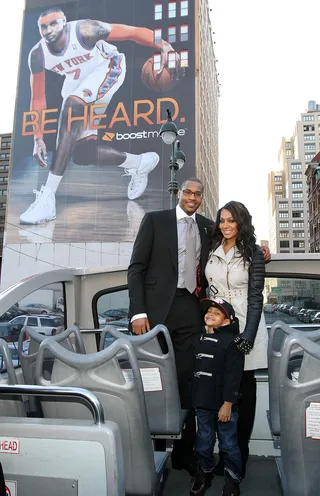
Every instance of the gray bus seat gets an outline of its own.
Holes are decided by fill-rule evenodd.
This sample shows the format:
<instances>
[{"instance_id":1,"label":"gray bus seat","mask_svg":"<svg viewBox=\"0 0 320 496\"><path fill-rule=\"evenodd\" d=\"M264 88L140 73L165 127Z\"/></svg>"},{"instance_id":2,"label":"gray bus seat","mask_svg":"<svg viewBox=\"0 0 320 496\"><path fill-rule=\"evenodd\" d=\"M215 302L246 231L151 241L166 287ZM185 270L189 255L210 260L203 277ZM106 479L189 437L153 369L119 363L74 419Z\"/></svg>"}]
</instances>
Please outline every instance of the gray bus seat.
<instances>
[{"instance_id":1,"label":"gray bus seat","mask_svg":"<svg viewBox=\"0 0 320 496\"><path fill-rule=\"evenodd\" d=\"M168 329L163 325L158 325L147 333L139 336L133 335L125 337L132 345L137 358L142 378L149 422L150 432L153 437L172 438L180 436L187 411L181 409L180 403L174 351L170 335ZM123 338L123 334L112 326L105 326L101 333L100 350L104 349L107 332L117 339ZM159 334L162 334L167 346L168 351L165 355L161 348L158 339ZM127 360L121 360L120 365L127 373L131 373L130 369L130 365Z\"/></svg>"},{"instance_id":2,"label":"gray bus seat","mask_svg":"<svg viewBox=\"0 0 320 496\"><path fill-rule=\"evenodd\" d=\"M284 344L279 374L280 386L280 413L281 435L281 460L277 459L280 473L284 496L312 496L320 493L320 451L319 447L320 437L320 345L305 337L305 333L295 333L287 338ZM303 349L303 356L299 376L297 380L290 379L287 373L291 352L296 345Z\"/></svg>"},{"instance_id":3,"label":"gray bus seat","mask_svg":"<svg viewBox=\"0 0 320 496\"><path fill-rule=\"evenodd\" d=\"M123 455L120 430L117 424L109 421L104 422L103 410L101 404L93 394L86 390L71 388L45 388L38 386L0 386L0 394L2 398L10 398L12 394L25 395L38 395L71 397L85 402L92 412L94 420L62 420L25 418L0 417L1 444L2 450L1 462L8 487L14 489L19 496L41 495L52 496L87 496L93 494L104 496L125 496Z\"/></svg>"},{"instance_id":4,"label":"gray bus seat","mask_svg":"<svg viewBox=\"0 0 320 496\"><path fill-rule=\"evenodd\" d=\"M268 345L268 362L269 384L269 411L268 415L271 433L275 436L280 436L279 391L280 387L279 380L279 375L280 363L286 338L293 333L298 333L314 341L320 341L320 330L308 331L299 331L289 326L281 321L277 321L273 323L270 331ZM302 361L303 350L299 347L295 346L291 351L291 355L288 367L288 373L291 378L291 374L299 369Z\"/></svg>"},{"instance_id":5,"label":"gray bus seat","mask_svg":"<svg viewBox=\"0 0 320 496\"><path fill-rule=\"evenodd\" d=\"M35 368L37 355L41 342L47 339L52 339L60 343L68 349L80 353L85 353L85 350L80 330L76 325L71 325L70 327L61 333L50 337L41 334L31 327L27 326L23 327L20 333L18 343L18 354L23 374L25 384L31 385L35 385ZM44 364L44 375L48 380L51 376L54 358L50 353L46 353ZM32 415L41 416L41 408L38 398L30 397L29 400L29 410ZM23 344L26 335L28 335L30 340L28 350L28 354L25 354L23 350ZM70 338L73 333L75 337L75 345L74 347Z\"/></svg>"},{"instance_id":6,"label":"gray bus seat","mask_svg":"<svg viewBox=\"0 0 320 496\"><path fill-rule=\"evenodd\" d=\"M142 381L137 360L132 345L126 339L122 338L115 341L110 347L100 352L84 355L75 354L64 348L56 341L49 339L42 342L39 349L36 365L36 379L39 384L44 385L83 387L93 392L102 403L106 419L115 422L119 425L122 439L126 480L126 495L152 496L160 485L168 456L166 452L154 454L150 434ZM77 418L85 419L89 415L82 405L74 405L69 402L48 402L42 400L42 409L45 417L64 418L72 419ZM45 379L42 372L44 357L47 349L54 355L55 359L50 382ZM126 381L119 364L119 353L123 355L125 351L132 371L133 381Z\"/></svg>"},{"instance_id":7,"label":"gray bus seat","mask_svg":"<svg viewBox=\"0 0 320 496\"><path fill-rule=\"evenodd\" d=\"M37 355L41 342L48 338L59 342L68 349L83 354L85 350L80 330L76 325L73 325L61 333L50 337L41 334L31 327L27 326L23 327L19 336L18 347L19 358L23 372L25 384L35 384L35 364ZM53 363L53 357L48 353L46 354L45 373L46 378L49 378L51 374ZM23 347L24 338L27 334L30 338L30 342L28 350L28 354L24 354ZM75 334L75 346L73 347L71 340L71 335Z\"/></svg>"},{"instance_id":8,"label":"gray bus seat","mask_svg":"<svg viewBox=\"0 0 320 496\"><path fill-rule=\"evenodd\" d=\"M12 359L12 356L8 344L4 339L0 339L0 353L5 366L6 372L1 374L0 381L0 385L17 385L18 383L15 370ZM0 416L19 417L26 417L26 412L23 400L21 396L9 397L10 396L3 397L0 393Z\"/></svg>"}]
</instances>

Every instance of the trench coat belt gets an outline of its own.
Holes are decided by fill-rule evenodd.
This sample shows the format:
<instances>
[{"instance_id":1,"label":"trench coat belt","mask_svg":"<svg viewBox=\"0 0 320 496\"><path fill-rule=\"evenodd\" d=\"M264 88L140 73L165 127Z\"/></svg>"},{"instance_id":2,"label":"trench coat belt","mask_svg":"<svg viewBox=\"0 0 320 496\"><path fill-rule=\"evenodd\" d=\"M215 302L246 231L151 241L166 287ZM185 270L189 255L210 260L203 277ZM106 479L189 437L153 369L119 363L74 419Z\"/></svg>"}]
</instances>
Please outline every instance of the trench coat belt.
<instances>
[{"instance_id":1,"label":"trench coat belt","mask_svg":"<svg viewBox=\"0 0 320 496\"><path fill-rule=\"evenodd\" d=\"M214 295L214 298L220 298L218 297L225 298L244 297L246 297L248 294L248 290L243 288L244 289L241 288L237 289L231 289L227 291L223 292L219 292L218 294Z\"/></svg>"}]
</instances>

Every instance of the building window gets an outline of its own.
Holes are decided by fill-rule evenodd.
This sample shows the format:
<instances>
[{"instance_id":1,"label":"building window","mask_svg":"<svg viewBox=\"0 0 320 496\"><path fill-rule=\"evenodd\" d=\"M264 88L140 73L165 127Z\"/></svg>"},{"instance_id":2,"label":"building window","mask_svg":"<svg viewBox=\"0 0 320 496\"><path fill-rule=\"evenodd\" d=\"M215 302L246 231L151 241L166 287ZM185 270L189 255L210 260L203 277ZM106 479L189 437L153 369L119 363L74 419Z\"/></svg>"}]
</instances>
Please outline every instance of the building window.
<instances>
[{"instance_id":1,"label":"building window","mask_svg":"<svg viewBox=\"0 0 320 496\"><path fill-rule=\"evenodd\" d=\"M289 228L289 223L287 222L280 222L279 224L279 228L284 228L282 229Z\"/></svg>"},{"instance_id":2,"label":"building window","mask_svg":"<svg viewBox=\"0 0 320 496\"><path fill-rule=\"evenodd\" d=\"M180 15L183 17L188 15L188 0L181 0L180 5Z\"/></svg>"},{"instance_id":3,"label":"building window","mask_svg":"<svg viewBox=\"0 0 320 496\"><path fill-rule=\"evenodd\" d=\"M283 196L282 192L280 193L275 193L275 198L283 198Z\"/></svg>"},{"instance_id":4,"label":"building window","mask_svg":"<svg viewBox=\"0 0 320 496\"><path fill-rule=\"evenodd\" d=\"M175 18L176 16L176 3L175 1L173 2L169 2L168 7L168 17L171 18Z\"/></svg>"},{"instance_id":5,"label":"building window","mask_svg":"<svg viewBox=\"0 0 320 496\"><path fill-rule=\"evenodd\" d=\"M286 152L286 156L291 156L292 152L290 149L287 149Z\"/></svg>"},{"instance_id":6,"label":"building window","mask_svg":"<svg viewBox=\"0 0 320 496\"><path fill-rule=\"evenodd\" d=\"M176 66L176 52L169 52L168 55L168 68L170 69L174 69Z\"/></svg>"},{"instance_id":7,"label":"building window","mask_svg":"<svg viewBox=\"0 0 320 496\"><path fill-rule=\"evenodd\" d=\"M289 238L289 232L280 232L279 235L280 238Z\"/></svg>"},{"instance_id":8,"label":"building window","mask_svg":"<svg viewBox=\"0 0 320 496\"><path fill-rule=\"evenodd\" d=\"M307 161L311 161L314 156L314 154L310 154L309 153L305 154L305 160Z\"/></svg>"},{"instance_id":9,"label":"building window","mask_svg":"<svg viewBox=\"0 0 320 496\"><path fill-rule=\"evenodd\" d=\"M279 218L287 218L289 217L288 212L279 212Z\"/></svg>"},{"instance_id":10,"label":"building window","mask_svg":"<svg viewBox=\"0 0 320 496\"><path fill-rule=\"evenodd\" d=\"M310 131L315 131L315 126L313 125L304 125L303 127L303 131L305 132Z\"/></svg>"},{"instance_id":11,"label":"building window","mask_svg":"<svg viewBox=\"0 0 320 496\"><path fill-rule=\"evenodd\" d=\"M181 50L180 55L180 66L183 67L188 67L188 50Z\"/></svg>"},{"instance_id":12,"label":"building window","mask_svg":"<svg viewBox=\"0 0 320 496\"><path fill-rule=\"evenodd\" d=\"M303 203L301 202L293 202L292 204L292 208L302 209L303 207Z\"/></svg>"},{"instance_id":13,"label":"building window","mask_svg":"<svg viewBox=\"0 0 320 496\"><path fill-rule=\"evenodd\" d=\"M293 247L296 248L304 248L305 246L305 242L303 241L295 241L294 239L293 243Z\"/></svg>"},{"instance_id":14,"label":"building window","mask_svg":"<svg viewBox=\"0 0 320 496\"><path fill-rule=\"evenodd\" d=\"M304 147L305 150L313 150L315 151L316 149L315 144L305 144Z\"/></svg>"},{"instance_id":15,"label":"building window","mask_svg":"<svg viewBox=\"0 0 320 496\"><path fill-rule=\"evenodd\" d=\"M302 168L302 167L301 163L292 163L291 166L291 170L301 170Z\"/></svg>"},{"instance_id":16,"label":"building window","mask_svg":"<svg viewBox=\"0 0 320 496\"><path fill-rule=\"evenodd\" d=\"M303 117L303 121L314 121L314 116L312 115L304 115Z\"/></svg>"},{"instance_id":17,"label":"building window","mask_svg":"<svg viewBox=\"0 0 320 496\"><path fill-rule=\"evenodd\" d=\"M302 179L302 173L296 172L298 173L292 173L292 176L291 174L292 179Z\"/></svg>"},{"instance_id":18,"label":"building window","mask_svg":"<svg viewBox=\"0 0 320 496\"><path fill-rule=\"evenodd\" d=\"M289 241L280 241L280 248L289 248Z\"/></svg>"},{"instance_id":19,"label":"building window","mask_svg":"<svg viewBox=\"0 0 320 496\"><path fill-rule=\"evenodd\" d=\"M154 16L155 20L161 20L162 18L162 4L157 3L159 4L155 4L154 11Z\"/></svg>"},{"instance_id":20,"label":"building window","mask_svg":"<svg viewBox=\"0 0 320 496\"><path fill-rule=\"evenodd\" d=\"M305 231L293 231L293 237L298 238L303 238L305 237L304 232Z\"/></svg>"},{"instance_id":21,"label":"building window","mask_svg":"<svg viewBox=\"0 0 320 496\"><path fill-rule=\"evenodd\" d=\"M159 71L161 67L161 54L159 53L155 53L153 57L153 70L155 71Z\"/></svg>"},{"instance_id":22,"label":"building window","mask_svg":"<svg viewBox=\"0 0 320 496\"><path fill-rule=\"evenodd\" d=\"M161 44L162 38L162 30L161 28L158 28L154 29L154 44L156 45Z\"/></svg>"},{"instance_id":23,"label":"building window","mask_svg":"<svg viewBox=\"0 0 320 496\"><path fill-rule=\"evenodd\" d=\"M188 41L188 25L181 25L180 30L180 41L183 42Z\"/></svg>"},{"instance_id":24,"label":"building window","mask_svg":"<svg viewBox=\"0 0 320 496\"><path fill-rule=\"evenodd\" d=\"M293 182L292 184L292 188L295 189L302 189L303 185L302 186L302 182Z\"/></svg>"},{"instance_id":25,"label":"building window","mask_svg":"<svg viewBox=\"0 0 320 496\"><path fill-rule=\"evenodd\" d=\"M275 185L274 189L275 187L275 190L282 190L282 185Z\"/></svg>"},{"instance_id":26,"label":"building window","mask_svg":"<svg viewBox=\"0 0 320 496\"><path fill-rule=\"evenodd\" d=\"M168 42L172 43L176 42L176 26L169 26L168 29Z\"/></svg>"},{"instance_id":27,"label":"building window","mask_svg":"<svg viewBox=\"0 0 320 496\"><path fill-rule=\"evenodd\" d=\"M295 228L304 228L304 222L293 222L293 223L292 227Z\"/></svg>"},{"instance_id":28,"label":"building window","mask_svg":"<svg viewBox=\"0 0 320 496\"><path fill-rule=\"evenodd\" d=\"M274 181L277 182L281 182L282 180L282 176L274 176Z\"/></svg>"},{"instance_id":29,"label":"building window","mask_svg":"<svg viewBox=\"0 0 320 496\"><path fill-rule=\"evenodd\" d=\"M300 193L292 193L292 198L294 199L303 198L303 194L302 192Z\"/></svg>"},{"instance_id":30,"label":"building window","mask_svg":"<svg viewBox=\"0 0 320 496\"><path fill-rule=\"evenodd\" d=\"M315 141L315 134L307 134L309 135L304 135L304 140L307 141Z\"/></svg>"},{"instance_id":31,"label":"building window","mask_svg":"<svg viewBox=\"0 0 320 496\"><path fill-rule=\"evenodd\" d=\"M292 212L292 217L295 218L302 218L304 217L304 213L302 212ZM301 204L300 208L303 208L303 205Z\"/></svg>"},{"instance_id":32,"label":"building window","mask_svg":"<svg viewBox=\"0 0 320 496\"><path fill-rule=\"evenodd\" d=\"M279 202L279 209L286 208L288 208L288 203L286 202Z\"/></svg>"}]
</instances>

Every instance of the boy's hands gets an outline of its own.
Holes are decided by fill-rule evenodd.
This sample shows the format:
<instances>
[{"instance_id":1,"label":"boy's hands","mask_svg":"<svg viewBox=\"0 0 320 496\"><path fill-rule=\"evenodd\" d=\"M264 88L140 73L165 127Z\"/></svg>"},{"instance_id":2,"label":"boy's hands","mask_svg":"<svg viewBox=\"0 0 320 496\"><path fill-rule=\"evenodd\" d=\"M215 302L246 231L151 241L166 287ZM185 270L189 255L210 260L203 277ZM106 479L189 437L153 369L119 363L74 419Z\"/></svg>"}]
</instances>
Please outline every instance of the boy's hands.
<instances>
[{"instance_id":1,"label":"boy's hands","mask_svg":"<svg viewBox=\"0 0 320 496\"><path fill-rule=\"evenodd\" d=\"M231 416L232 404L231 402L224 402L224 403L221 407L218 413L218 420L221 422L226 422L230 421Z\"/></svg>"}]
</instances>

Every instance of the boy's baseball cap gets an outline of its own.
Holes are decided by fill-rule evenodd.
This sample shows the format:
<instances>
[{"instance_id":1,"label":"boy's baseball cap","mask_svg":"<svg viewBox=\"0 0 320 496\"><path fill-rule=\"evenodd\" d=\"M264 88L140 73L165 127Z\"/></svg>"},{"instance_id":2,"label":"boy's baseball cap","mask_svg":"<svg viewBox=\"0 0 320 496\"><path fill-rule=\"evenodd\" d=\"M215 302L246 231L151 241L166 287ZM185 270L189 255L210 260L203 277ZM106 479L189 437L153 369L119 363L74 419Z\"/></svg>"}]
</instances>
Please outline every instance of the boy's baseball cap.
<instances>
[{"instance_id":1,"label":"boy's baseball cap","mask_svg":"<svg viewBox=\"0 0 320 496\"><path fill-rule=\"evenodd\" d=\"M233 306L228 302L221 298L209 299L211 298L205 298L200 301L200 305L203 312L206 313L210 307L215 307L219 309L226 317L228 319L232 322L235 318L235 314Z\"/></svg>"}]
</instances>

